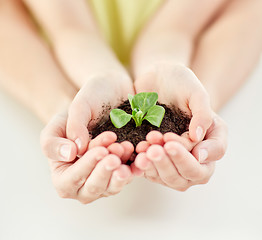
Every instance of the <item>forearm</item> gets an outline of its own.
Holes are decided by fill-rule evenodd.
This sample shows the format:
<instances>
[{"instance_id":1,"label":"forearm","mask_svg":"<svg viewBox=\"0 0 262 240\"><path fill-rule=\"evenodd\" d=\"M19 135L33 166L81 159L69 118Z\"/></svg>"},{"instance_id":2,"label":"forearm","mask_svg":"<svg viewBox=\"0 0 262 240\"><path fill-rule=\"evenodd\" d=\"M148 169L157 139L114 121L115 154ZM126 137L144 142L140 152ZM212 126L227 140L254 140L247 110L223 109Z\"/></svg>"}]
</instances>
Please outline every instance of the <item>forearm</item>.
<instances>
[{"instance_id":1,"label":"forearm","mask_svg":"<svg viewBox=\"0 0 262 240\"><path fill-rule=\"evenodd\" d=\"M189 67L193 51L194 43L196 37L208 23L214 14L225 4L226 0L220 0L212 1L203 0L202 2L191 0L186 1L176 0L166 1L147 25L139 37L133 51L132 60L132 70L136 78L144 72L145 72L153 66L162 62L168 62L174 64L181 64Z\"/></svg>"},{"instance_id":2,"label":"forearm","mask_svg":"<svg viewBox=\"0 0 262 240\"><path fill-rule=\"evenodd\" d=\"M262 51L262 21L261 12L262 6L261 1L234 1L217 20L203 35L200 39L196 50L196 54L192 64L192 68L207 90L211 98L211 104L216 111L220 109L239 88L246 79L248 75L254 67Z\"/></svg>"},{"instance_id":3,"label":"forearm","mask_svg":"<svg viewBox=\"0 0 262 240\"><path fill-rule=\"evenodd\" d=\"M94 76L103 74L104 75L113 73L122 74L127 79L128 75L125 69L118 60L110 47L104 41L99 34L95 33L90 33L86 31L78 31L71 30L61 33L59 37L55 39L53 47L57 58L64 70L73 82L80 88Z\"/></svg>"},{"instance_id":4,"label":"forearm","mask_svg":"<svg viewBox=\"0 0 262 240\"><path fill-rule=\"evenodd\" d=\"M0 17L0 85L35 112L40 119L45 122L49 120L51 116L60 111L69 104L76 91L74 87L67 80L60 71L46 46L37 37L36 33L25 14L21 12L23 8L7 3L1 8Z\"/></svg>"},{"instance_id":5,"label":"forearm","mask_svg":"<svg viewBox=\"0 0 262 240\"><path fill-rule=\"evenodd\" d=\"M139 78L142 74L148 71L156 65L158 64L165 63L179 64L187 66L189 65L192 54L193 41L187 36L182 34L169 32L170 33L161 33L160 31L160 36L154 38L154 34L147 34L137 42L136 48L134 50L132 60L132 68L135 79Z\"/></svg>"},{"instance_id":6,"label":"forearm","mask_svg":"<svg viewBox=\"0 0 262 240\"><path fill-rule=\"evenodd\" d=\"M63 69L74 83L80 88L93 76L110 72L116 72L127 76L127 73L118 60L113 51L103 38L100 33L90 8L85 0L74 1L72 0L66 0L62 1L58 0L47 0L43 1L25 0L42 27L47 34L56 57Z\"/></svg>"}]
</instances>

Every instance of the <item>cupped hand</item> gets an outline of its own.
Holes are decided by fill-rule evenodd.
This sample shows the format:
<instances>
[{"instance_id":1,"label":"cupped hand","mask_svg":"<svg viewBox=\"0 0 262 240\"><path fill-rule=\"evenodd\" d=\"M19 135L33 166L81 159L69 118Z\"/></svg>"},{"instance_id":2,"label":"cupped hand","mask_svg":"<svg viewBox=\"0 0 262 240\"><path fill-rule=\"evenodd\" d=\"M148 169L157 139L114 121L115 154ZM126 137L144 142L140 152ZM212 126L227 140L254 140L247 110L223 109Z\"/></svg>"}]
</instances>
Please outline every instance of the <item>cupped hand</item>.
<instances>
[{"instance_id":1,"label":"cupped hand","mask_svg":"<svg viewBox=\"0 0 262 240\"><path fill-rule=\"evenodd\" d=\"M134 150L132 144L128 142L116 143L116 135L111 132L104 132L89 142L88 149L83 155L78 158L77 155L78 152L76 143L66 138L66 130L67 116L59 114L55 116L44 129L41 134L41 144L44 153L48 158L54 185L60 197L76 199L85 204L100 198L110 196L119 193L125 185L129 183L133 178L134 174L129 166L121 164L129 159Z\"/></svg>"},{"instance_id":2,"label":"cupped hand","mask_svg":"<svg viewBox=\"0 0 262 240\"><path fill-rule=\"evenodd\" d=\"M163 135L160 132L154 131L147 134L147 141L138 144L136 150L139 153L135 161L135 166L139 169L144 172L144 176L149 180L169 187L179 191L184 191L193 185L206 183L212 175L215 165L214 163L200 164L190 152L196 143L191 141L185 133L184 136L179 136L173 133L167 133Z\"/></svg>"},{"instance_id":3,"label":"cupped hand","mask_svg":"<svg viewBox=\"0 0 262 240\"><path fill-rule=\"evenodd\" d=\"M184 66L164 62L162 63L156 64L152 67L148 69L135 80L135 88L136 92L156 91L159 95L159 102L171 106L175 106L191 117L189 128L189 135L191 140L197 142L201 141L204 137L208 128L212 125L212 111L210 106L209 97L206 91L199 80L191 70Z\"/></svg>"},{"instance_id":4,"label":"cupped hand","mask_svg":"<svg viewBox=\"0 0 262 240\"><path fill-rule=\"evenodd\" d=\"M86 83L80 90L74 99L69 109L67 122L66 133L67 138L75 142L78 148L78 155L82 155L86 152L90 138L88 129L89 130L97 125L101 121L103 121L103 118L109 116L109 110L116 107L123 101L127 99L128 93L134 94L133 85L131 79L126 75L121 73L111 72L103 73L91 76ZM108 139L104 139L105 142Z\"/></svg>"},{"instance_id":5,"label":"cupped hand","mask_svg":"<svg viewBox=\"0 0 262 240\"><path fill-rule=\"evenodd\" d=\"M217 115L213 112L212 124L208 130L203 141L196 143L190 140L188 133L184 133L181 137L173 133L167 133L163 135L159 132L155 131L149 133L145 141L138 144L136 150L139 153L135 161L135 166L143 172L145 177L152 182L156 182L180 191L184 191L191 186L199 184L204 184L208 182L214 171L215 165L215 161L221 159L225 153L227 145L227 128L225 122Z\"/></svg>"},{"instance_id":6,"label":"cupped hand","mask_svg":"<svg viewBox=\"0 0 262 240\"><path fill-rule=\"evenodd\" d=\"M227 143L227 131L226 126L222 119L215 114L211 109L208 94L200 82L191 70L184 66L167 63L162 63L150 68L137 78L135 82L135 89L137 92L150 91L156 91L159 95L159 102L164 103L170 106L174 105L191 117L189 131L180 136L173 133L167 133L163 135L159 132L150 132L147 136L146 140L137 145L136 152L139 153L134 163L137 168L144 172L144 176L151 181L182 191L193 185L207 183L213 173L215 165L214 161L220 159L225 153Z\"/></svg>"}]
</instances>

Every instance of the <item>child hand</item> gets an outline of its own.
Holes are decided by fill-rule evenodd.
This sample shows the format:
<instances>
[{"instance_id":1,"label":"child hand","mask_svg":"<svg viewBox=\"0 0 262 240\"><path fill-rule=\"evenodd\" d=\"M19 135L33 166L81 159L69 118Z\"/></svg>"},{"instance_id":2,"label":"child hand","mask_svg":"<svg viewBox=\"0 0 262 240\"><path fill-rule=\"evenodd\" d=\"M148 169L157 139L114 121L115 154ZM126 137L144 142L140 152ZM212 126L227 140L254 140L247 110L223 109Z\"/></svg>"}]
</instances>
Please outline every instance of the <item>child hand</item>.
<instances>
[{"instance_id":1,"label":"child hand","mask_svg":"<svg viewBox=\"0 0 262 240\"><path fill-rule=\"evenodd\" d=\"M179 191L183 191L187 190L190 186L198 184L204 184L208 182L213 173L215 166L215 162L201 164L197 160L182 144L176 141L169 141L162 146L160 145L154 144L148 147L148 149L144 152L139 153L135 161L135 164L139 169L144 170L144 176L149 180L153 182L159 183Z\"/></svg>"},{"instance_id":2,"label":"child hand","mask_svg":"<svg viewBox=\"0 0 262 240\"><path fill-rule=\"evenodd\" d=\"M211 126L208 130L204 140L199 143L191 142L186 133L181 136L179 136L173 133L167 133L163 135L159 132L153 131L148 134L145 142L138 143L136 150L139 153L135 161L136 167L144 172L145 177L151 181L165 185L180 191L184 191L192 185L207 183L209 179L212 175L215 167L214 161L221 159L225 153L227 144L227 128L224 122L220 117L213 113L213 122ZM203 154L203 149L207 152Z\"/></svg>"},{"instance_id":3,"label":"child hand","mask_svg":"<svg viewBox=\"0 0 262 240\"><path fill-rule=\"evenodd\" d=\"M114 133L110 132L105 132L101 134L94 139L90 141L89 148L87 152L78 159L76 158L77 152L77 147L75 143L65 138L67 116L63 115L57 115L50 122L41 133L41 144L44 152L48 159L52 174L52 179L55 187L60 197L76 199L83 203L89 203L102 197L113 195L121 191L122 188L132 180L133 174L130 167L125 165L121 164L121 160L124 161L129 159L134 150L132 144L127 142L119 143L115 143L116 137ZM103 141L103 139L107 139L107 141Z\"/></svg>"}]
</instances>

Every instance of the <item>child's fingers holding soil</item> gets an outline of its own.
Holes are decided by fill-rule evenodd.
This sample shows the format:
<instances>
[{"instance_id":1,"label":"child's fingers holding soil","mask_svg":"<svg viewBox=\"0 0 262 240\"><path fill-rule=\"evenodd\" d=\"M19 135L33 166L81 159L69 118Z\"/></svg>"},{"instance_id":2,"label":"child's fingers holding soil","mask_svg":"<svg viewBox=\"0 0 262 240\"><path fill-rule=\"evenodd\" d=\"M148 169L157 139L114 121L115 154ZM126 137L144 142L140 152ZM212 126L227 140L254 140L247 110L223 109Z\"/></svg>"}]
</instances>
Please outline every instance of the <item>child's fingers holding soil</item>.
<instances>
[{"instance_id":1,"label":"child's fingers holding soil","mask_svg":"<svg viewBox=\"0 0 262 240\"><path fill-rule=\"evenodd\" d=\"M134 161L130 166L132 173L134 176L140 177L144 176L144 171L143 171L137 167L136 168Z\"/></svg>"},{"instance_id":2,"label":"child's fingers holding soil","mask_svg":"<svg viewBox=\"0 0 262 240\"><path fill-rule=\"evenodd\" d=\"M163 135L165 136L163 138L165 143L169 142L170 141L175 141L180 143L190 152L197 143L192 141L189 137L189 132L186 132L184 133L180 136L174 133L170 132L167 133Z\"/></svg>"},{"instance_id":3,"label":"child's fingers holding soil","mask_svg":"<svg viewBox=\"0 0 262 240\"><path fill-rule=\"evenodd\" d=\"M156 145L152 145L147 151L146 155L153 163L158 173L161 180L168 186L175 189L179 190L184 187L188 185L188 180L184 179L178 172L175 166L166 153L162 146Z\"/></svg>"},{"instance_id":4,"label":"child's fingers holding soil","mask_svg":"<svg viewBox=\"0 0 262 240\"><path fill-rule=\"evenodd\" d=\"M206 183L206 181L210 178L213 173L214 169L212 165L206 164L200 164L191 153L186 150L180 143L174 142L169 142L165 144L164 148L166 151L168 155L176 167L180 175L185 179L189 180L193 182Z\"/></svg>"},{"instance_id":5,"label":"child's fingers holding soil","mask_svg":"<svg viewBox=\"0 0 262 240\"><path fill-rule=\"evenodd\" d=\"M163 146L164 142L163 138L163 134L161 132L157 131L152 131L148 133L146 137L146 139L151 145L156 144Z\"/></svg>"},{"instance_id":6,"label":"child's fingers holding soil","mask_svg":"<svg viewBox=\"0 0 262 240\"><path fill-rule=\"evenodd\" d=\"M90 141L89 146L88 144L88 149L91 149L95 147L100 146L107 147L113 143L116 142L117 138L116 134L114 132L108 131L106 131L100 134Z\"/></svg>"},{"instance_id":7,"label":"child's fingers holding soil","mask_svg":"<svg viewBox=\"0 0 262 240\"><path fill-rule=\"evenodd\" d=\"M123 148L124 148L124 152L121 158L122 162L122 163L126 163L131 157L134 152L134 148L133 144L128 141L125 141L120 143Z\"/></svg>"},{"instance_id":8,"label":"child's fingers holding soil","mask_svg":"<svg viewBox=\"0 0 262 240\"><path fill-rule=\"evenodd\" d=\"M136 147L136 153L138 153L138 154L143 152L147 152L146 151L150 145L149 142L145 141L142 141L138 143Z\"/></svg>"},{"instance_id":9,"label":"child's fingers holding soil","mask_svg":"<svg viewBox=\"0 0 262 240\"><path fill-rule=\"evenodd\" d=\"M110 182L106 191L103 195L106 196L114 195L120 192L124 186L130 182L131 180L132 174L129 167L125 165L121 165L120 167L113 172Z\"/></svg>"},{"instance_id":10,"label":"child's fingers holding soil","mask_svg":"<svg viewBox=\"0 0 262 240\"><path fill-rule=\"evenodd\" d=\"M97 147L87 152L80 158L76 162L69 165L62 164L58 165L58 163L54 164L50 163L52 172L53 182L57 191L61 197L66 198L76 198L79 188L82 187L86 180L93 170L99 161L108 155L108 149L101 147Z\"/></svg>"},{"instance_id":11,"label":"child's fingers holding soil","mask_svg":"<svg viewBox=\"0 0 262 240\"><path fill-rule=\"evenodd\" d=\"M121 160L115 155L110 154L102 159L96 166L88 178L83 186L79 189L78 193L78 197L79 201L85 204L93 201L99 198L106 190L111 178L113 171L117 169L120 165L121 164Z\"/></svg>"},{"instance_id":12,"label":"child's fingers holding soil","mask_svg":"<svg viewBox=\"0 0 262 240\"><path fill-rule=\"evenodd\" d=\"M159 175L154 165L151 160L148 159L146 153L142 152L143 153L138 154L135 160L135 166L139 169L144 172L144 176L149 180L153 182L162 183L162 182L159 177Z\"/></svg>"},{"instance_id":13,"label":"child's fingers holding soil","mask_svg":"<svg viewBox=\"0 0 262 240\"><path fill-rule=\"evenodd\" d=\"M112 143L112 144L107 147L107 148L111 154L114 154L120 158L122 158L123 155L125 150L124 150L123 146L119 143Z\"/></svg>"}]
</instances>

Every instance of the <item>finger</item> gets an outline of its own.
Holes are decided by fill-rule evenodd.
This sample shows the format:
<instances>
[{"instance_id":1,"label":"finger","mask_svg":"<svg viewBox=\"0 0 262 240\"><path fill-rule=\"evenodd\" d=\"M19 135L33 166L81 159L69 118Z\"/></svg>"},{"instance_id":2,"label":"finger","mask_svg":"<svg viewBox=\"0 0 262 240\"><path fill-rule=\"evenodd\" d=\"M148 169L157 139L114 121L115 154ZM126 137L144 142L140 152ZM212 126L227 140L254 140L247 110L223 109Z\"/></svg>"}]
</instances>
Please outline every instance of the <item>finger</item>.
<instances>
[{"instance_id":1,"label":"finger","mask_svg":"<svg viewBox=\"0 0 262 240\"><path fill-rule=\"evenodd\" d=\"M145 141L142 141L138 143L136 147L136 153L139 153L146 152L146 151L150 145L149 142Z\"/></svg>"},{"instance_id":2,"label":"finger","mask_svg":"<svg viewBox=\"0 0 262 240\"><path fill-rule=\"evenodd\" d=\"M65 161L69 162L75 159L77 154L77 148L74 142L71 141L65 138L65 133L66 119L67 117L63 115L56 115L47 125L41 132L40 141L43 152L49 159L57 160L58 161Z\"/></svg>"},{"instance_id":3,"label":"finger","mask_svg":"<svg viewBox=\"0 0 262 240\"><path fill-rule=\"evenodd\" d=\"M161 146L157 145L154 145L150 146L146 153L147 158L152 161L155 167L156 168L161 180L169 186L178 190L183 189L188 185L188 180L184 179L178 172L175 166L165 152L164 148Z\"/></svg>"},{"instance_id":4,"label":"finger","mask_svg":"<svg viewBox=\"0 0 262 240\"><path fill-rule=\"evenodd\" d=\"M184 133L180 136L174 133L170 132L166 133L165 133L163 137L164 142L166 143L170 141L175 141L180 143L189 151L191 151L196 144L195 142L191 141L191 139L189 137L189 133L187 132Z\"/></svg>"},{"instance_id":5,"label":"finger","mask_svg":"<svg viewBox=\"0 0 262 240\"><path fill-rule=\"evenodd\" d=\"M119 157L120 159L123 155L125 150L124 150L123 146L119 143L114 143L110 145L107 147L107 148L111 154L113 154Z\"/></svg>"},{"instance_id":6,"label":"finger","mask_svg":"<svg viewBox=\"0 0 262 240\"><path fill-rule=\"evenodd\" d=\"M136 166L134 162L130 165L130 166L132 174L135 176L140 177L144 176L144 171L143 171L137 167Z\"/></svg>"},{"instance_id":7,"label":"finger","mask_svg":"<svg viewBox=\"0 0 262 240\"><path fill-rule=\"evenodd\" d=\"M105 194L103 194L107 196L112 195L114 195L120 192L122 189L128 182L132 175L132 174L129 167L125 165L121 165L118 169L113 172L110 182Z\"/></svg>"},{"instance_id":8,"label":"finger","mask_svg":"<svg viewBox=\"0 0 262 240\"><path fill-rule=\"evenodd\" d=\"M198 142L202 140L204 137L208 128L211 126L212 122L212 112L210 104L208 95L207 95L206 91L202 90L199 94L193 93L190 98L189 101L189 107L191 111L192 115L192 117L189 126L189 135L192 141Z\"/></svg>"},{"instance_id":9,"label":"finger","mask_svg":"<svg viewBox=\"0 0 262 240\"><path fill-rule=\"evenodd\" d=\"M124 152L121 158L122 162L125 163L129 160L134 152L134 148L133 144L128 141L125 141L120 143L124 149Z\"/></svg>"},{"instance_id":10,"label":"finger","mask_svg":"<svg viewBox=\"0 0 262 240\"><path fill-rule=\"evenodd\" d=\"M203 141L198 144L193 148L192 153L198 160L201 163L205 163L218 160L222 158L224 155L226 151L227 145L227 138L228 132L227 127L225 123L221 118L215 117L211 126L206 135L206 140Z\"/></svg>"},{"instance_id":11,"label":"finger","mask_svg":"<svg viewBox=\"0 0 262 240\"><path fill-rule=\"evenodd\" d=\"M162 146L164 144L163 135L163 134L158 131L152 131L148 133L146 137L146 139L151 145L156 144L158 144Z\"/></svg>"},{"instance_id":12,"label":"finger","mask_svg":"<svg viewBox=\"0 0 262 240\"><path fill-rule=\"evenodd\" d=\"M73 164L72 165L61 172L61 168L53 170L57 172L55 172L57 177L52 180L54 180L54 184L59 193L65 196L65 195L69 195L74 198L76 197L79 188L84 184L86 180L93 170L98 162L102 159L108 155L108 151L106 148L102 147L97 147L87 152L79 159Z\"/></svg>"},{"instance_id":13,"label":"finger","mask_svg":"<svg viewBox=\"0 0 262 240\"><path fill-rule=\"evenodd\" d=\"M113 143L117 140L117 136L114 132L108 131L106 131L102 133L98 135L98 136L91 140L88 146L88 149L91 149L95 147L100 146L107 147Z\"/></svg>"},{"instance_id":14,"label":"finger","mask_svg":"<svg viewBox=\"0 0 262 240\"><path fill-rule=\"evenodd\" d=\"M107 187L109 184L113 171L117 169L120 166L121 162L119 158L115 155L110 154L102 159L100 162L98 162L96 166L88 178L83 186L79 189L78 194L78 199L83 203L87 203L94 200L98 198L106 191Z\"/></svg>"},{"instance_id":15,"label":"finger","mask_svg":"<svg viewBox=\"0 0 262 240\"><path fill-rule=\"evenodd\" d=\"M151 163L150 160L147 159L146 154L147 153L144 152L140 153L137 155L135 160L134 163L135 166L142 171L144 171L149 167Z\"/></svg>"},{"instance_id":16,"label":"finger","mask_svg":"<svg viewBox=\"0 0 262 240\"><path fill-rule=\"evenodd\" d=\"M147 158L146 153L142 153L138 154L135 160L135 166L139 169L143 171L144 171L144 173L145 177L154 182L160 182L159 174L158 173L152 162Z\"/></svg>"},{"instance_id":17,"label":"finger","mask_svg":"<svg viewBox=\"0 0 262 240\"><path fill-rule=\"evenodd\" d=\"M71 104L68 114L67 126L66 128L67 138L68 138L76 143L78 150L78 155L81 155L85 153L87 149L87 147L89 140L89 133L87 127L91 119L91 111L88 105L81 96L81 90L80 90Z\"/></svg>"},{"instance_id":18,"label":"finger","mask_svg":"<svg viewBox=\"0 0 262 240\"><path fill-rule=\"evenodd\" d=\"M213 168L212 165L206 164L201 164L195 159L193 155L184 148L180 143L174 142L169 142L164 145L164 149L165 149L168 155L173 162L181 176L185 178L186 179L193 181L199 181L209 179L213 172Z\"/></svg>"}]
</instances>

